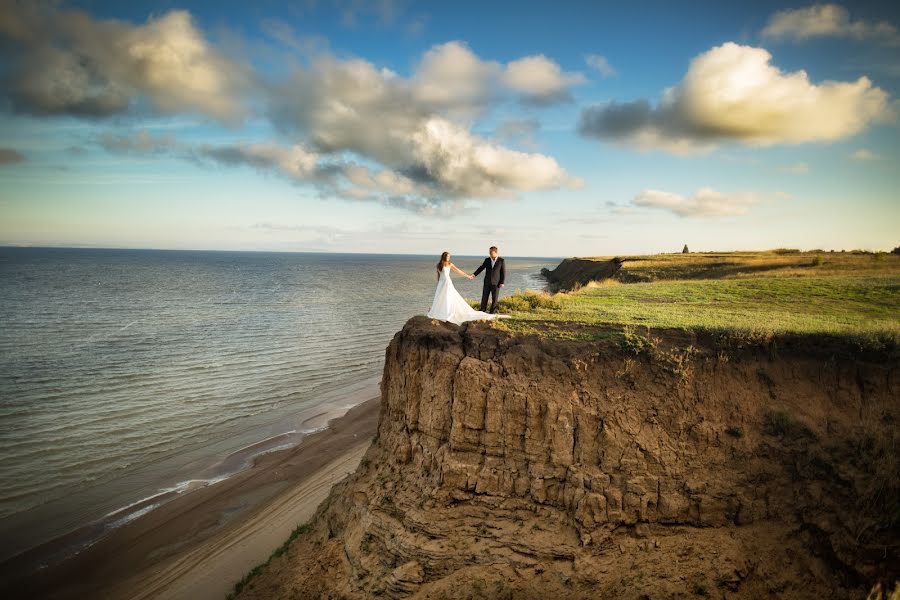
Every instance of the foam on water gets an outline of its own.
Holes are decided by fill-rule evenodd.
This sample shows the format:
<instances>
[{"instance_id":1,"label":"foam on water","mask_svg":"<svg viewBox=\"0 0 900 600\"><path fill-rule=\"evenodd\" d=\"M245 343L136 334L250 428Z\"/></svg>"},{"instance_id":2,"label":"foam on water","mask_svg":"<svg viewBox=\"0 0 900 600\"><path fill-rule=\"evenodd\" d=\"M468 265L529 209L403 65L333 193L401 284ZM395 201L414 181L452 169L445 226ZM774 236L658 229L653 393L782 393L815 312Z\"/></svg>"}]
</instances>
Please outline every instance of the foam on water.
<instances>
[{"instance_id":1,"label":"foam on water","mask_svg":"<svg viewBox=\"0 0 900 600\"><path fill-rule=\"evenodd\" d=\"M353 406L376 394L387 343L409 317L427 312L434 290L436 257L281 253L19 248L0 248L0 445L5 451L0 466L0 560L90 523L107 528L123 524L196 487L212 485L246 468L261 454L292 446ZM540 288L539 268L555 264L553 260L507 259L507 290ZM457 280L456 286L466 297L480 297L480 281ZM456 257L457 266L472 271L482 259Z\"/></svg>"}]
</instances>

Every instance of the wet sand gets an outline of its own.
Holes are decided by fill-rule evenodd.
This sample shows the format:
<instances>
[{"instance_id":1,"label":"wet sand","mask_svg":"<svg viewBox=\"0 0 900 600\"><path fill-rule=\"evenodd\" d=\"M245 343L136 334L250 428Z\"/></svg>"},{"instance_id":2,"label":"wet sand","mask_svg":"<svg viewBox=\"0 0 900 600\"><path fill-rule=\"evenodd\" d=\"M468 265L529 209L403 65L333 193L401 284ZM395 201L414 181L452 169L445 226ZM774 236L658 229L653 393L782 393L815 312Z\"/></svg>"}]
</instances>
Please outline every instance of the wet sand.
<instances>
[{"instance_id":1,"label":"wet sand","mask_svg":"<svg viewBox=\"0 0 900 600\"><path fill-rule=\"evenodd\" d=\"M298 446L260 456L252 467L228 479L181 496L116 529L90 547L59 564L29 573L29 567L43 554L52 555L57 540L0 565L0 591L4 597L69 599L94 598L158 598L223 599L238 581L287 539L293 529L311 516L333 484L354 470L376 432L380 402L374 397L328 423L329 427L304 439Z\"/></svg>"}]
</instances>

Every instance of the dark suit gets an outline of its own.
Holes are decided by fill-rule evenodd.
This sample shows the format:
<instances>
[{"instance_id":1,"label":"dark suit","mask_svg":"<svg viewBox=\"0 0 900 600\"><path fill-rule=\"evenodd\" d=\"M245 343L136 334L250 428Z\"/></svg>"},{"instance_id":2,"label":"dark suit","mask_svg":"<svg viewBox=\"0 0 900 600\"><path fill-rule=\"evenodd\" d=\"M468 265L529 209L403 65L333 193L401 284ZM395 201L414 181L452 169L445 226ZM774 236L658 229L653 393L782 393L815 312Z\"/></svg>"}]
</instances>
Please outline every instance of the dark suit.
<instances>
[{"instance_id":1,"label":"dark suit","mask_svg":"<svg viewBox=\"0 0 900 600\"><path fill-rule=\"evenodd\" d=\"M480 310L485 312L489 296L492 297L492 301L490 313L496 313L499 293L499 286L505 284L505 264L504 259L498 256L492 268L490 257L486 258L482 264L474 271L474 275L477 276L484 270L485 274Z\"/></svg>"}]
</instances>

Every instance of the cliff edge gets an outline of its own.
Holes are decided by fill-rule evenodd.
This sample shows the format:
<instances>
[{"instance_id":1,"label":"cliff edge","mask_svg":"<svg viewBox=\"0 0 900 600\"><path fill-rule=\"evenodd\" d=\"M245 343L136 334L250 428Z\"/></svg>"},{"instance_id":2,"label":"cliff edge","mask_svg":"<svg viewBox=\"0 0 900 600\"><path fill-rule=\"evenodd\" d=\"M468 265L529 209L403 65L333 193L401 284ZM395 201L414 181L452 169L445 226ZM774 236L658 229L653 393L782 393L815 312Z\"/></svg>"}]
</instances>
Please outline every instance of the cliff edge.
<instances>
[{"instance_id":1,"label":"cliff edge","mask_svg":"<svg viewBox=\"0 0 900 600\"><path fill-rule=\"evenodd\" d=\"M572 258L564 259L558 266L551 270L546 268L541 269L541 275L548 283L548 287L551 292L570 291L576 290L592 282L598 282L610 279L616 276L626 259L615 257L609 260L603 260Z\"/></svg>"},{"instance_id":2,"label":"cliff edge","mask_svg":"<svg viewBox=\"0 0 900 600\"><path fill-rule=\"evenodd\" d=\"M861 353L785 338L763 346L728 343L679 331L597 342L555 340L507 333L480 321L457 327L416 316L396 335L386 350L378 433L356 473L336 485L305 531L243 588L237 598L624 598L716 596L721 597L864 598L874 581L900 577L900 466L898 462L900 370L895 356Z\"/></svg>"}]
</instances>

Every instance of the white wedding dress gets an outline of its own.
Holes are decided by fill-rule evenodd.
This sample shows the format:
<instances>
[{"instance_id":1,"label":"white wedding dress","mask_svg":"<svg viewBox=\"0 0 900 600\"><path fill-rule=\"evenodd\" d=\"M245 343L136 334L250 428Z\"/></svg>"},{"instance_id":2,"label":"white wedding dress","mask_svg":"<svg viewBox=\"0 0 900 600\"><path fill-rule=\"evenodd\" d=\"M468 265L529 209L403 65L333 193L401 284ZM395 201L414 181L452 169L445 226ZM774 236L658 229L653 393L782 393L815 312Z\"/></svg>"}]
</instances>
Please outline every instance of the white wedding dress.
<instances>
[{"instance_id":1,"label":"white wedding dress","mask_svg":"<svg viewBox=\"0 0 900 600\"><path fill-rule=\"evenodd\" d=\"M426 315L430 318L451 322L458 325L466 321L483 319L488 320L507 317L504 315L498 315L480 311L473 309L459 293L453 284L450 275L450 266L444 266L439 277L431 309Z\"/></svg>"}]
</instances>

